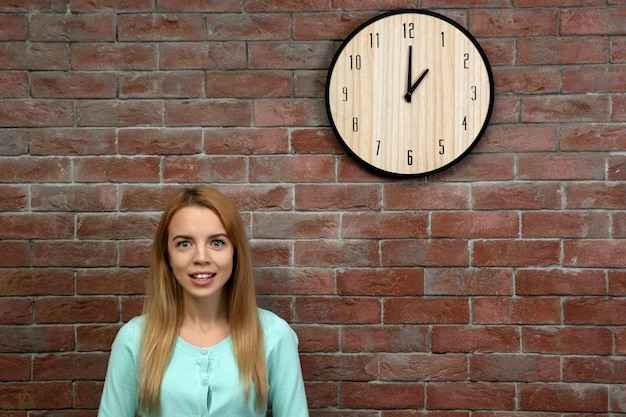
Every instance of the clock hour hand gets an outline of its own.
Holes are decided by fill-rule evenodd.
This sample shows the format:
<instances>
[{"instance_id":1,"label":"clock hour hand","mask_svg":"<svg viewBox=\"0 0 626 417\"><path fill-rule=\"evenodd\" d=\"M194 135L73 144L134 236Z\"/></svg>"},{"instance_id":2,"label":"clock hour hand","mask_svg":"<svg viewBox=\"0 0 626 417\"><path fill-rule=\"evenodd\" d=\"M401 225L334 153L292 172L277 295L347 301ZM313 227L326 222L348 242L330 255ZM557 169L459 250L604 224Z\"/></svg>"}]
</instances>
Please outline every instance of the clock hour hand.
<instances>
[{"instance_id":1,"label":"clock hour hand","mask_svg":"<svg viewBox=\"0 0 626 417\"><path fill-rule=\"evenodd\" d=\"M407 91L404 97L407 102L411 102L411 98L412 94L423 79L426 75L430 69L425 70L414 84L412 84L412 45L409 45L408 68L407 87Z\"/></svg>"}]
</instances>

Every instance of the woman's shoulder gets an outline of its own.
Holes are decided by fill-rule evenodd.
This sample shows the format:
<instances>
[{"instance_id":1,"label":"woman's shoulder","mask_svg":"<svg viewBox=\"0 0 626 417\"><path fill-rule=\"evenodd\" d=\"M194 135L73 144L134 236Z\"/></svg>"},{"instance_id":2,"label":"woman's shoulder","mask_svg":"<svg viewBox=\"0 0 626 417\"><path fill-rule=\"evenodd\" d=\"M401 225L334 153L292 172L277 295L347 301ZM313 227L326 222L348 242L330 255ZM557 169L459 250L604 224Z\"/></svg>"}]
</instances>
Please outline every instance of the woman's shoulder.
<instances>
[{"instance_id":1,"label":"woman's shoulder","mask_svg":"<svg viewBox=\"0 0 626 417\"><path fill-rule=\"evenodd\" d=\"M128 343L138 342L143 324L146 318L142 315L141 316L137 316L131 319L123 325L117 333L116 340L122 341L126 341Z\"/></svg>"},{"instance_id":2,"label":"woman's shoulder","mask_svg":"<svg viewBox=\"0 0 626 417\"><path fill-rule=\"evenodd\" d=\"M282 318L275 313L264 309L258 308L258 316L266 338L273 339L282 339L286 337L292 338L295 337L295 333L287 321Z\"/></svg>"}]
</instances>

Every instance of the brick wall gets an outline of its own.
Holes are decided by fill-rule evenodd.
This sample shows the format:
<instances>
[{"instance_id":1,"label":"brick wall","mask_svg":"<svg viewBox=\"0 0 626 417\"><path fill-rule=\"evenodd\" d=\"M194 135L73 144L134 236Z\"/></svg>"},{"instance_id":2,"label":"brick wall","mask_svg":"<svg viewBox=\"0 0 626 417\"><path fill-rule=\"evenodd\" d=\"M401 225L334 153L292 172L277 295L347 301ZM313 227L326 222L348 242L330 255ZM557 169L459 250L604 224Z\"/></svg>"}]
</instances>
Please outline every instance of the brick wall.
<instances>
[{"instance_id":1,"label":"brick wall","mask_svg":"<svg viewBox=\"0 0 626 417\"><path fill-rule=\"evenodd\" d=\"M626 51L626 0L321 0L295 1L245 0L0 0L0 417L95 417L110 345L121 323L140 313L150 241L164 203L185 184L206 183L219 187L239 204L250 227L261 304L291 322L298 333L312 417L404 417L422 415L469 417L626 414ZM365 170L340 146L329 127L324 104L325 77L336 46L361 22L388 9L423 6L446 15L468 27L486 50L494 72L496 96L491 126L472 153L453 168L428 178L390 179Z\"/></svg>"}]
</instances>

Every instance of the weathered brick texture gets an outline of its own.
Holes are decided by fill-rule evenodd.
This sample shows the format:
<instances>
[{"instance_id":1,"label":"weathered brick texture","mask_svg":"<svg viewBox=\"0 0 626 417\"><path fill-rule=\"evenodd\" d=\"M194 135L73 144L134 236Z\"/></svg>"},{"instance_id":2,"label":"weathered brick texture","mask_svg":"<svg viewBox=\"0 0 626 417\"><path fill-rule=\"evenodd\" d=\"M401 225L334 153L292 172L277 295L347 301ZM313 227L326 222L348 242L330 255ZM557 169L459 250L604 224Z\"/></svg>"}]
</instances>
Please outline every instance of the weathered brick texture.
<instances>
[{"instance_id":1,"label":"weathered brick texture","mask_svg":"<svg viewBox=\"0 0 626 417\"><path fill-rule=\"evenodd\" d=\"M163 205L184 185L209 184L223 190L241 207L252 243L260 304L290 321L300 338L301 358L312 417L403 417L416 416L461 417L626 415L626 17L625 0L296 0L0 0L0 417L95 417L111 343L122 323L141 313L151 240ZM328 67L342 39L369 17L398 8L428 8L448 16L474 32L492 63L496 95L491 124L472 153L452 168L425 178L391 179L362 168L332 134L325 111L324 92Z\"/></svg>"}]
</instances>

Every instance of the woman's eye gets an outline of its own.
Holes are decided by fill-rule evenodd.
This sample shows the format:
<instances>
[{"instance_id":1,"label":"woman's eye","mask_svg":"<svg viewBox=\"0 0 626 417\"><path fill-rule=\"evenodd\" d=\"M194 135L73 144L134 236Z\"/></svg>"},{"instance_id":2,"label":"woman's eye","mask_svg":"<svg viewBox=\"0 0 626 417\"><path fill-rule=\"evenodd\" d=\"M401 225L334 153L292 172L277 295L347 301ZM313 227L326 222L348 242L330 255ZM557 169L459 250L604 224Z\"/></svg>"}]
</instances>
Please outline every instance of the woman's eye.
<instances>
[{"instance_id":1,"label":"woman's eye","mask_svg":"<svg viewBox=\"0 0 626 417\"><path fill-rule=\"evenodd\" d=\"M225 245L225 242L221 240L214 240L212 243L213 246L216 247L221 247Z\"/></svg>"},{"instance_id":2,"label":"woman's eye","mask_svg":"<svg viewBox=\"0 0 626 417\"><path fill-rule=\"evenodd\" d=\"M191 243L187 240L183 240L176 243L176 247L186 248L191 246Z\"/></svg>"}]
</instances>

